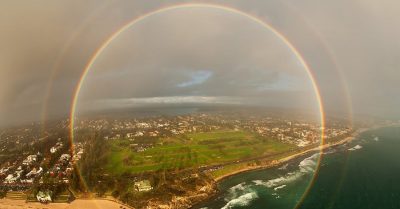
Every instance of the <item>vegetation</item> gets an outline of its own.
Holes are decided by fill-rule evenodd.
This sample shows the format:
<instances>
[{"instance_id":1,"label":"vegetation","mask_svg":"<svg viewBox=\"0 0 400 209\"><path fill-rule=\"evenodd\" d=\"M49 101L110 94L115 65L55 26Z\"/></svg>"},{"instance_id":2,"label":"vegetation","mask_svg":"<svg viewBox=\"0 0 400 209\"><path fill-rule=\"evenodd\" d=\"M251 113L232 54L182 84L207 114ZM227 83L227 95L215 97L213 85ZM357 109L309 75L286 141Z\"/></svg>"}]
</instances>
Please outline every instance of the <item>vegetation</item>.
<instances>
[{"instance_id":1,"label":"vegetation","mask_svg":"<svg viewBox=\"0 0 400 209\"><path fill-rule=\"evenodd\" d=\"M85 136L86 143L85 152L71 178L71 188L75 191L92 193L98 196L111 195L130 205L134 205L140 208L146 206L148 200L169 200L176 196L189 196L202 188L207 188L202 192L209 195L216 191L213 178L241 168L249 163L257 163L257 159L277 155L281 153L290 152L294 149L294 145L287 144L273 139L269 139L250 132L225 130L219 131L185 134L172 137L144 139L145 138L104 140L99 133ZM140 192L135 189L134 183L142 178L150 181L153 188L150 192ZM220 168L208 174L199 171L216 168ZM196 198L203 198L207 196L196 196Z\"/></svg>"},{"instance_id":2,"label":"vegetation","mask_svg":"<svg viewBox=\"0 0 400 209\"><path fill-rule=\"evenodd\" d=\"M135 151L136 147L141 145L134 141L122 140L116 140L109 142L110 149L107 155L107 164L105 167L108 172L112 174L133 173L137 173L160 170L178 170L203 166L217 165L234 161L262 156L290 150L293 146L275 140L263 138L254 134L242 131L217 131L215 132L210 132L189 134L172 138L167 138L159 139L156 145L141 152Z\"/></svg>"}]
</instances>

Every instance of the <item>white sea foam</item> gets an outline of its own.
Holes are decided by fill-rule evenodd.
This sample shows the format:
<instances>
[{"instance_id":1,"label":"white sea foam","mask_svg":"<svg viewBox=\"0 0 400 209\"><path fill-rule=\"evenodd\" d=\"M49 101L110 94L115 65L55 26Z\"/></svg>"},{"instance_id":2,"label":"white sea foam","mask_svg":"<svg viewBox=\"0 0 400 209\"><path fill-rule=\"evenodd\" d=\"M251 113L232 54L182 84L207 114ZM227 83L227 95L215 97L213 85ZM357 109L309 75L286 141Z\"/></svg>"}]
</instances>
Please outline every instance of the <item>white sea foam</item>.
<instances>
[{"instance_id":1,"label":"white sea foam","mask_svg":"<svg viewBox=\"0 0 400 209\"><path fill-rule=\"evenodd\" d=\"M275 191L279 190L287 186L285 184L274 188Z\"/></svg>"},{"instance_id":2,"label":"white sea foam","mask_svg":"<svg viewBox=\"0 0 400 209\"><path fill-rule=\"evenodd\" d=\"M331 150L326 151L322 154L327 154L325 155L334 153L337 151L335 149L331 149Z\"/></svg>"},{"instance_id":3,"label":"white sea foam","mask_svg":"<svg viewBox=\"0 0 400 209\"><path fill-rule=\"evenodd\" d=\"M282 170L288 169L287 168L289 164L285 164L277 169Z\"/></svg>"},{"instance_id":4,"label":"white sea foam","mask_svg":"<svg viewBox=\"0 0 400 209\"><path fill-rule=\"evenodd\" d=\"M358 150L363 148L362 147L361 145L357 145L352 148L351 148L347 150L352 151Z\"/></svg>"},{"instance_id":5,"label":"white sea foam","mask_svg":"<svg viewBox=\"0 0 400 209\"><path fill-rule=\"evenodd\" d=\"M229 201L236 198L242 194L251 191L250 187L243 182L230 188L229 188L227 197L223 198L226 200L224 201Z\"/></svg>"},{"instance_id":6,"label":"white sea foam","mask_svg":"<svg viewBox=\"0 0 400 209\"><path fill-rule=\"evenodd\" d=\"M253 183L256 185L265 185L264 181L260 180L253 180Z\"/></svg>"},{"instance_id":7,"label":"white sea foam","mask_svg":"<svg viewBox=\"0 0 400 209\"><path fill-rule=\"evenodd\" d=\"M267 181L256 180L252 181L257 185L263 185L269 188L275 187L279 187L283 185L285 185L296 180L309 173L314 172L315 168L317 164L317 160L319 155L318 152L310 157L306 158L299 163L299 170L292 172L290 172L283 176L273 179Z\"/></svg>"},{"instance_id":8,"label":"white sea foam","mask_svg":"<svg viewBox=\"0 0 400 209\"><path fill-rule=\"evenodd\" d=\"M301 161L299 165L300 169L301 172L305 173L314 172L314 170L316 166L318 157L319 157L319 153L316 153L310 157L306 158L302 161Z\"/></svg>"},{"instance_id":9,"label":"white sea foam","mask_svg":"<svg viewBox=\"0 0 400 209\"><path fill-rule=\"evenodd\" d=\"M227 209L239 206L245 206L249 205L250 202L257 198L258 198L258 196L256 192L250 192L245 194L244 194L236 198L231 200L223 207L220 209Z\"/></svg>"},{"instance_id":10,"label":"white sea foam","mask_svg":"<svg viewBox=\"0 0 400 209\"><path fill-rule=\"evenodd\" d=\"M378 137L374 137L373 140L375 141L379 141L379 138Z\"/></svg>"},{"instance_id":11,"label":"white sea foam","mask_svg":"<svg viewBox=\"0 0 400 209\"><path fill-rule=\"evenodd\" d=\"M246 189L245 184L246 183L241 183L239 184L234 186L229 189L229 191L233 192L238 191L242 191Z\"/></svg>"},{"instance_id":12,"label":"white sea foam","mask_svg":"<svg viewBox=\"0 0 400 209\"><path fill-rule=\"evenodd\" d=\"M285 184L292 182L296 180L302 176L304 174L302 173L298 171L298 172L289 173L285 176L284 176L266 181L264 185L270 188Z\"/></svg>"}]
</instances>

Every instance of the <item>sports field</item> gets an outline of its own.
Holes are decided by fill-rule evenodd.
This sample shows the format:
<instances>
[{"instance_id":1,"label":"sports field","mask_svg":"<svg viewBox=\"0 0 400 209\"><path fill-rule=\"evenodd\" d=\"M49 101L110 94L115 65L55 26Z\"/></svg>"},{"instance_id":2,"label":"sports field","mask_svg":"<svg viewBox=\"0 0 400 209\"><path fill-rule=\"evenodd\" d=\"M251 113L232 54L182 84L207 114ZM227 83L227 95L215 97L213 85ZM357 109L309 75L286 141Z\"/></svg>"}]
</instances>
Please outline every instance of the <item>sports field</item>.
<instances>
[{"instance_id":1,"label":"sports field","mask_svg":"<svg viewBox=\"0 0 400 209\"><path fill-rule=\"evenodd\" d=\"M276 140L263 138L255 134L242 131L221 131L200 133L188 134L171 138L160 138L157 145L142 152L135 152L132 148L132 142L124 139L109 142L111 149L108 155L107 170L113 174L120 174L125 172L132 173L136 173L166 169L181 169L206 165L213 165L222 163L231 162L238 160L272 154L286 151L294 147L293 145L285 144Z\"/></svg>"}]
</instances>

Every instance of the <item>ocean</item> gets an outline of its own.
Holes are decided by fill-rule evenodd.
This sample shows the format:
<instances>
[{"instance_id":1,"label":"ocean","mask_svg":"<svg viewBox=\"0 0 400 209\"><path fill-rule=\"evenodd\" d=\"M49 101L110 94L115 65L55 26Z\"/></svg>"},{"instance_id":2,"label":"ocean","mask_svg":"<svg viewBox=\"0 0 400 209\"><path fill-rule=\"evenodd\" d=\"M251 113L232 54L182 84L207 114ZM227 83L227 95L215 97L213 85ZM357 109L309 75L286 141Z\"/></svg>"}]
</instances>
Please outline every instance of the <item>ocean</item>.
<instances>
[{"instance_id":1,"label":"ocean","mask_svg":"<svg viewBox=\"0 0 400 209\"><path fill-rule=\"evenodd\" d=\"M290 209L294 208L309 209L400 209L400 127L386 127L378 129L366 131L362 133L349 143L330 148L322 154L321 167L313 179L320 153L312 153L275 168L248 172L236 175L219 182L220 193L210 200L194 208L223 209Z\"/></svg>"}]
</instances>

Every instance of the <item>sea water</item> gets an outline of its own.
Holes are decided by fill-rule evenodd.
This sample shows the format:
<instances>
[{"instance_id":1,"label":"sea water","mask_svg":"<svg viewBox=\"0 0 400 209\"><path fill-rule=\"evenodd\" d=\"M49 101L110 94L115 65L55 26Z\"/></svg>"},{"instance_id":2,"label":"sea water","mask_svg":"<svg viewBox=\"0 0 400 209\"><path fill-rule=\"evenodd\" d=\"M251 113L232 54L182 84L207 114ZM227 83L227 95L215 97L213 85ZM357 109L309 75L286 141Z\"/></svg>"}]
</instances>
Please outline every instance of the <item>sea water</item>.
<instances>
[{"instance_id":1,"label":"sea water","mask_svg":"<svg viewBox=\"0 0 400 209\"><path fill-rule=\"evenodd\" d=\"M313 153L274 168L239 174L226 179L219 183L220 193L212 199L194 208L225 209L233 208L238 209L246 208L257 209L288 209L297 207L303 209L368 209L400 209L400 127L386 127L361 133L356 139L349 143L325 150L325 154ZM317 173L317 161L321 156L321 163Z\"/></svg>"}]
</instances>

